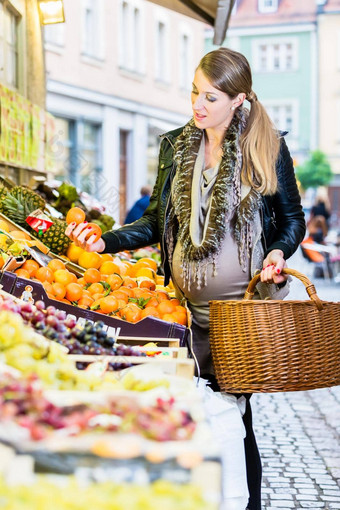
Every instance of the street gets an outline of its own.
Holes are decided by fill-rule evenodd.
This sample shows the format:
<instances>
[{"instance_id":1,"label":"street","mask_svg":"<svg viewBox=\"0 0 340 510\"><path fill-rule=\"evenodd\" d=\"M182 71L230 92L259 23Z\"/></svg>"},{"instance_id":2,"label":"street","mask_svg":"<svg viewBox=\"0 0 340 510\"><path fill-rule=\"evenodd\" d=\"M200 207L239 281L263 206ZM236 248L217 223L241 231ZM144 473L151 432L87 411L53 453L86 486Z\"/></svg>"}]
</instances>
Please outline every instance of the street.
<instances>
[{"instance_id":1,"label":"street","mask_svg":"<svg viewBox=\"0 0 340 510\"><path fill-rule=\"evenodd\" d=\"M340 386L309 391L266 394L253 394L252 401L254 427L263 464L263 501L262 510L278 509L285 510L303 508L329 510L340 509ZM289 266L307 275L314 284L320 298L329 301L340 301L340 283L313 277L311 268L298 251L289 261ZM309 299L302 282L292 281L289 299Z\"/></svg>"}]
</instances>

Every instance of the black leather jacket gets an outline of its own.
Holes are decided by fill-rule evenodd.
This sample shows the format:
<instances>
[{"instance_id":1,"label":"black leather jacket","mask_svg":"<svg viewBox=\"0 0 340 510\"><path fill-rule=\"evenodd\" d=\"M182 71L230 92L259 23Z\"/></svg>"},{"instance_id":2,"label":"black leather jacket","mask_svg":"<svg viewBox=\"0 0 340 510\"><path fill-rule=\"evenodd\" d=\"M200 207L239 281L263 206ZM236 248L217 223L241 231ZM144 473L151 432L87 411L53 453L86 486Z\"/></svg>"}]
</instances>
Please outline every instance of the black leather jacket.
<instances>
[{"instance_id":1,"label":"black leather jacket","mask_svg":"<svg viewBox=\"0 0 340 510\"><path fill-rule=\"evenodd\" d=\"M176 137L182 132L183 128L179 128L164 135L160 148L158 174L149 205L143 216L132 224L126 225L117 230L104 233L102 237L106 243L105 252L114 253L124 250L132 250L157 243L161 243L162 262L166 284L170 276L170 270L165 239L165 235L170 204L170 195L171 183L176 170L173 160L173 148ZM278 178L278 191L275 195L263 197L263 205L261 213L263 229L263 243L265 255L274 249L281 249L284 254L284 259L288 259L296 250L305 235L305 221L302 209L291 157L283 137L281 137L281 147L276 167Z\"/></svg>"}]
</instances>

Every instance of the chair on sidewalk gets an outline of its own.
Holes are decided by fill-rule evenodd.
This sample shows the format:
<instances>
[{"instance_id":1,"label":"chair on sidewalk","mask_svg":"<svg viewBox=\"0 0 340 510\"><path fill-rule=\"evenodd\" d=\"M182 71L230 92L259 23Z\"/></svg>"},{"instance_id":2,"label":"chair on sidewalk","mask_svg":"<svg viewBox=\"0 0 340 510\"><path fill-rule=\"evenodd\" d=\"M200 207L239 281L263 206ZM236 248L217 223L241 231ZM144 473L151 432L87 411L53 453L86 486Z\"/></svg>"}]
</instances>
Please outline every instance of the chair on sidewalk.
<instances>
[{"instance_id":1,"label":"chair on sidewalk","mask_svg":"<svg viewBox=\"0 0 340 510\"><path fill-rule=\"evenodd\" d=\"M333 247L317 243L310 237L307 237L300 245L303 256L308 262L312 264L314 269L313 274L314 277L322 277L327 278L331 280L333 279L332 256L334 257L334 251Z\"/></svg>"}]
</instances>

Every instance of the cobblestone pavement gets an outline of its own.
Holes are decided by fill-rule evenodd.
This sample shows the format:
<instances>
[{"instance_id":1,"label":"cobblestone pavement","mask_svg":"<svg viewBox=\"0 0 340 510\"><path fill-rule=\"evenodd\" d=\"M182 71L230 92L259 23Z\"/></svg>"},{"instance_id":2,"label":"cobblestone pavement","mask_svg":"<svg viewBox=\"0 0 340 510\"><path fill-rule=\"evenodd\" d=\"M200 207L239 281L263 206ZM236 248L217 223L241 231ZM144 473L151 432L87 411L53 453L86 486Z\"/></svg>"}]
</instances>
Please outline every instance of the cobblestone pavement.
<instances>
[{"instance_id":1,"label":"cobblestone pavement","mask_svg":"<svg viewBox=\"0 0 340 510\"><path fill-rule=\"evenodd\" d=\"M303 508L317 510L331 510L340 509L340 386L331 388L321 389L311 391L253 395L252 402L254 426L263 464L263 510L279 509L284 510ZM340 301L340 284L327 280L313 278L310 270L297 253L289 262L290 266L306 274L314 282L319 297L324 300ZM293 282L289 299L309 299L302 284Z\"/></svg>"}]
</instances>

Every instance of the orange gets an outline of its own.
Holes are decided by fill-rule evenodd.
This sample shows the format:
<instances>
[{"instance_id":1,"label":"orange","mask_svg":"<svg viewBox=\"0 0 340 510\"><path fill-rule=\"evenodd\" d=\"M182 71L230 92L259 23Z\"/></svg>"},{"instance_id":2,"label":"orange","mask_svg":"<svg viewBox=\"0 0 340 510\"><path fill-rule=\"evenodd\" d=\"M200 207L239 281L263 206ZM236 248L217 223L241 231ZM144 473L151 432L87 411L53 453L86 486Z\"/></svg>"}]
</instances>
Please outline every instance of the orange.
<instances>
[{"instance_id":1,"label":"orange","mask_svg":"<svg viewBox=\"0 0 340 510\"><path fill-rule=\"evenodd\" d=\"M67 299L72 302L73 301L77 301L81 298L83 293L83 289L79 284L75 283L69 283L66 287L66 299Z\"/></svg>"},{"instance_id":2,"label":"orange","mask_svg":"<svg viewBox=\"0 0 340 510\"><path fill-rule=\"evenodd\" d=\"M118 299L117 297L117 310L121 310L120 309L125 307L127 302L127 301L122 300L124 299Z\"/></svg>"},{"instance_id":3,"label":"orange","mask_svg":"<svg viewBox=\"0 0 340 510\"><path fill-rule=\"evenodd\" d=\"M87 308L91 307L95 300L90 297L86 296L83 295L78 301L78 306L79 306Z\"/></svg>"},{"instance_id":4,"label":"orange","mask_svg":"<svg viewBox=\"0 0 340 510\"><path fill-rule=\"evenodd\" d=\"M111 287L111 291L118 289L122 286L123 281L121 276L117 274L113 274L108 276L107 275L106 281L110 286Z\"/></svg>"},{"instance_id":5,"label":"orange","mask_svg":"<svg viewBox=\"0 0 340 510\"><path fill-rule=\"evenodd\" d=\"M156 285L155 282L148 279L144 279L146 280L142 280L139 284L140 289L141 288L145 288L153 291L154 290L156 289Z\"/></svg>"},{"instance_id":6,"label":"orange","mask_svg":"<svg viewBox=\"0 0 340 510\"><path fill-rule=\"evenodd\" d=\"M168 293L164 291L160 291L156 290L155 293L155 295L159 303L163 301L168 300L170 299Z\"/></svg>"},{"instance_id":7,"label":"orange","mask_svg":"<svg viewBox=\"0 0 340 510\"><path fill-rule=\"evenodd\" d=\"M180 306L180 302L179 299L175 298L171 298L171 303L177 306Z\"/></svg>"},{"instance_id":8,"label":"orange","mask_svg":"<svg viewBox=\"0 0 340 510\"><path fill-rule=\"evenodd\" d=\"M103 294L104 292L104 288L102 284L98 282L95 283L92 283L88 288L88 289L92 296L93 295L97 293Z\"/></svg>"},{"instance_id":9,"label":"orange","mask_svg":"<svg viewBox=\"0 0 340 510\"><path fill-rule=\"evenodd\" d=\"M126 261L117 261L117 256L114 260L115 263L119 266L120 270L120 274L123 276L127 275L129 276L134 276L129 273L130 270L130 266L132 265L130 262Z\"/></svg>"},{"instance_id":10,"label":"orange","mask_svg":"<svg viewBox=\"0 0 340 510\"><path fill-rule=\"evenodd\" d=\"M152 307L153 307L157 308L159 304L158 299L157 301L156 297L151 297L150 299L145 306L145 308Z\"/></svg>"},{"instance_id":11,"label":"orange","mask_svg":"<svg viewBox=\"0 0 340 510\"><path fill-rule=\"evenodd\" d=\"M35 274L35 278L42 282L47 281L51 283L54 281L54 274L52 270L48 267L40 267L36 272Z\"/></svg>"},{"instance_id":12,"label":"orange","mask_svg":"<svg viewBox=\"0 0 340 510\"><path fill-rule=\"evenodd\" d=\"M52 284L50 282L46 281L44 282L42 282L42 284L47 294L51 294L53 297L54 299Z\"/></svg>"},{"instance_id":13,"label":"orange","mask_svg":"<svg viewBox=\"0 0 340 510\"><path fill-rule=\"evenodd\" d=\"M54 272L54 281L60 283L66 287L68 284L73 282L73 274L69 271L66 269L59 269Z\"/></svg>"},{"instance_id":14,"label":"orange","mask_svg":"<svg viewBox=\"0 0 340 510\"><path fill-rule=\"evenodd\" d=\"M72 207L68 212L66 216L66 220L67 224L69 224L73 222L77 224L84 222L86 215L84 211L78 207Z\"/></svg>"},{"instance_id":15,"label":"orange","mask_svg":"<svg viewBox=\"0 0 340 510\"><path fill-rule=\"evenodd\" d=\"M124 308L119 311L119 313L120 317L129 322L134 323L135 323L141 319L141 310L136 304L132 303L128 303Z\"/></svg>"},{"instance_id":16,"label":"orange","mask_svg":"<svg viewBox=\"0 0 340 510\"><path fill-rule=\"evenodd\" d=\"M160 302L157 308L158 311L161 316L162 316L165 314L170 314L176 311L176 305L174 304L172 304L171 300L165 300L161 302Z\"/></svg>"},{"instance_id":17,"label":"orange","mask_svg":"<svg viewBox=\"0 0 340 510\"><path fill-rule=\"evenodd\" d=\"M84 272L84 276L83 277L86 283L95 283L100 281L101 279L101 274L97 269L93 268L89 268Z\"/></svg>"},{"instance_id":18,"label":"orange","mask_svg":"<svg viewBox=\"0 0 340 510\"><path fill-rule=\"evenodd\" d=\"M164 321L172 323L176 322L174 315L170 313L166 313L168 314L165 314L161 317Z\"/></svg>"},{"instance_id":19,"label":"orange","mask_svg":"<svg viewBox=\"0 0 340 510\"><path fill-rule=\"evenodd\" d=\"M104 261L101 265L99 271L100 269L100 273L108 275L111 275L115 273L117 274L121 274L121 269L119 265L112 261Z\"/></svg>"},{"instance_id":20,"label":"orange","mask_svg":"<svg viewBox=\"0 0 340 510\"><path fill-rule=\"evenodd\" d=\"M82 267L86 269L92 268L99 269L99 268L101 264L101 259L100 255L96 252L89 252L83 251L79 257L78 262L78 264Z\"/></svg>"},{"instance_id":21,"label":"orange","mask_svg":"<svg viewBox=\"0 0 340 510\"><path fill-rule=\"evenodd\" d=\"M187 318L186 314L182 313L178 311L176 311L171 314L175 320L175 322L176 322L182 325L187 325Z\"/></svg>"},{"instance_id":22,"label":"orange","mask_svg":"<svg viewBox=\"0 0 340 510\"><path fill-rule=\"evenodd\" d=\"M136 277L146 277L151 279L155 281L156 279L156 274L154 270L148 267L144 267L137 270L136 275Z\"/></svg>"},{"instance_id":23,"label":"orange","mask_svg":"<svg viewBox=\"0 0 340 510\"><path fill-rule=\"evenodd\" d=\"M114 296L117 300L121 301L122 300L126 303L128 303L129 296L123 291L120 290L122 289L116 289L118 290L114 290L110 295Z\"/></svg>"},{"instance_id":24,"label":"orange","mask_svg":"<svg viewBox=\"0 0 340 510\"><path fill-rule=\"evenodd\" d=\"M79 263L78 262L80 255L84 252L83 248L80 247L75 245L74 243L71 243L68 248L67 252L67 256L71 262L75 263Z\"/></svg>"},{"instance_id":25,"label":"orange","mask_svg":"<svg viewBox=\"0 0 340 510\"><path fill-rule=\"evenodd\" d=\"M94 242L98 241L102 235L102 231L100 227L100 226L95 223L88 223L87 228L89 228L89 232L86 236L86 238L87 240L94 235L96 236Z\"/></svg>"},{"instance_id":26,"label":"orange","mask_svg":"<svg viewBox=\"0 0 340 510\"><path fill-rule=\"evenodd\" d=\"M71 274L70 278L72 283L76 283L78 282L78 278L77 277L74 273L70 272L70 276Z\"/></svg>"},{"instance_id":27,"label":"orange","mask_svg":"<svg viewBox=\"0 0 340 510\"><path fill-rule=\"evenodd\" d=\"M178 305L176 307L176 312L179 312L183 314L187 315L187 310L184 306ZM173 301L175 300L170 300Z\"/></svg>"},{"instance_id":28,"label":"orange","mask_svg":"<svg viewBox=\"0 0 340 510\"><path fill-rule=\"evenodd\" d=\"M157 270L157 262L153 259L148 257L144 257L140 259L139 259L138 263L143 263L145 264L156 272Z\"/></svg>"},{"instance_id":29,"label":"orange","mask_svg":"<svg viewBox=\"0 0 340 510\"><path fill-rule=\"evenodd\" d=\"M106 261L114 261L113 256L108 253L99 254L101 255L101 257L102 263Z\"/></svg>"},{"instance_id":30,"label":"orange","mask_svg":"<svg viewBox=\"0 0 340 510\"><path fill-rule=\"evenodd\" d=\"M27 278L25 279L30 279L31 275L30 274L27 270L22 268L18 268L15 272L18 277ZM2 257L1 258L3 261Z\"/></svg>"},{"instance_id":31,"label":"orange","mask_svg":"<svg viewBox=\"0 0 340 510\"><path fill-rule=\"evenodd\" d=\"M2 256L0 256L0 268L2 268L4 266L5 262Z\"/></svg>"},{"instance_id":32,"label":"orange","mask_svg":"<svg viewBox=\"0 0 340 510\"><path fill-rule=\"evenodd\" d=\"M65 286L58 282L56 282L52 284L52 294L59 300L63 299L64 298L66 294L66 290Z\"/></svg>"},{"instance_id":33,"label":"orange","mask_svg":"<svg viewBox=\"0 0 340 510\"><path fill-rule=\"evenodd\" d=\"M156 307L150 306L151 307L144 308L141 312L141 319L146 317L148 316L152 316L158 318L160 318L160 315Z\"/></svg>"},{"instance_id":34,"label":"orange","mask_svg":"<svg viewBox=\"0 0 340 510\"><path fill-rule=\"evenodd\" d=\"M21 269L23 269L27 270L31 277L34 277L37 271L40 267L39 263L32 259L27 259L21 267Z\"/></svg>"},{"instance_id":35,"label":"orange","mask_svg":"<svg viewBox=\"0 0 340 510\"><path fill-rule=\"evenodd\" d=\"M53 259L48 263L48 267L54 272L59 269L65 269L65 263L58 259Z\"/></svg>"},{"instance_id":36,"label":"orange","mask_svg":"<svg viewBox=\"0 0 340 510\"><path fill-rule=\"evenodd\" d=\"M117 299L114 296L110 295L112 296L107 296L102 298L100 301L100 309L105 313L111 313L117 310L118 308L118 303Z\"/></svg>"},{"instance_id":37,"label":"orange","mask_svg":"<svg viewBox=\"0 0 340 510\"><path fill-rule=\"evenodd\" d=\"M137 282L130 277L129 276L125 276L123 279L123 286L125 287L132 288L136 288L137 286Z\"/></svg>"},{"instance_id":38,"label":"orange","mask_svg":"<svg viewBox=\"0 0 340 510\"><path fill-rule=\"evenodd\" d=\"M95 293L91 295L91 298L95 301L102 299L104 296L105 295L101 292L102 293Z\"/></svg>"},{"instance_id":39,"label":"orange","mask_svg":"<svg viewBox=\"0 0 340 510\"><path fill-rule=\"evenodd\" d=\"M86 289L83 289L83 296L85 296L92 297L91 293Z\"/></svg>"},{"instance_id":40,"label":"orange","mask_svg":"<svg viewBox=\"0 0 340 510\"><path fill-rule=\"evenodd\" d=\"M12 230L10 233L10 235L13 239L18 240L31 240L31 238L29 234L21 231L16 230Z\"/></svg>"},{"instance_id":41,"label":"orange","mask_svg":"<svg viewBox=\"0 0 340 510\"><path fill-rule=\"evenodd\" d=\"M134 294L134 289L132 289L128 287L122 286L119 290L124 293L129 297L127 298L131 298L135 297Z\"/></svg>"},{"instance_id":42,"label":"orange","mask_svg":"<svg viewBox=\"0 0 340 510\"><path fill-rule=\"evenodd\" d=\"M77 279L76 283L77 283L82 286L85 286L87 282L85 280L83 277L81 277Z\"/></svg>"}]
</instances>

